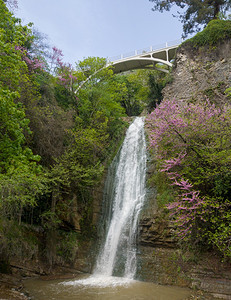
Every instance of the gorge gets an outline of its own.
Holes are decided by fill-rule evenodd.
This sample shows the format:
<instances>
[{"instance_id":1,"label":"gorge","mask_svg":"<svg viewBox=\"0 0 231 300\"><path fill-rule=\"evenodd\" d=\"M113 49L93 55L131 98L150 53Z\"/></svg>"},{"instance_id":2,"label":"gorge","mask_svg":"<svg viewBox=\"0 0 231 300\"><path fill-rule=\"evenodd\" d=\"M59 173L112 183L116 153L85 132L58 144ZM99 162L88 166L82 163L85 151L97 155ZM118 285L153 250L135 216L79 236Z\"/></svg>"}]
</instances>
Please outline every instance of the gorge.
<instances>
[{"instance_id":1,"label":"gorge","mask_svg":"<svg viewBox=\"0 0 231 300\"><path fill-rule=\"evenodd\" d=\"M29 26L25 26L6 8L5 1L0 0L1 33L0 56L0 214L0 299L28 299L24 285L29 288L37 288L43 299L47 299L45 292L52 293L60 292L65 299L66 291L70 295L80 292L83 299L93 294L108 299L118 289L122 296L126 291L128 299L136 293L151 300L154 294L159 299L199 299L231 299L230 235L231 229L230 199L231 195L231 105L231 20L212 20L205 29L179 46L170 73L159 60L155 70L135 70L125 73L113 74L113 69L106 66L107 60L99 57L88 57L74 67L63 62L61 51L54 46L46 56ZM40 279L24 280L29 277Z\"/></svg>"}]
</instances>

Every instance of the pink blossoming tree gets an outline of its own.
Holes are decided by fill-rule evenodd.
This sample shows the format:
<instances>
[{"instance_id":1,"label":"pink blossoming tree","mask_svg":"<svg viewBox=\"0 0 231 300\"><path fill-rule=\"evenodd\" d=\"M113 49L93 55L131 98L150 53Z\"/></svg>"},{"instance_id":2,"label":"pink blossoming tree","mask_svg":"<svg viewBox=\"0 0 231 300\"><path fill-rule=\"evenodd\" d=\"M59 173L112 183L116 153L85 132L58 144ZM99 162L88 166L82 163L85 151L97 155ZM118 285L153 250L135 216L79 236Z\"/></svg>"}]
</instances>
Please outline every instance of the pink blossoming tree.
<instances>
[{"instance_id":1,"label":"pink blossoming tree","mask_svg":"<svg viewBox=\"0 0 231 300\"><path fill-rule=\"evenodd\" d=\"M77 77L73 75L74 71L73 66L69 63L64 63L62 60L63 54L61 50L55 47L52 48L52 53L50 59L50 72L57 76L58 80L58 83L62 85L68 89L72 92L74 92L74 90L73 86L75 82L77 79Z\"/></svg>"},{"instance_id":2,"label":"pink blossoming tree","mask_svg":"<svg viewBox=\"0 0 231 300\"><path fill-rule=\"evenodd\" d=\"M185 103L174 100L165 100L147 117L147 126L149 134L150 148L154 151L159 171L166 174L171 185L174 186L175 196L174 194L175 201L167 205L171 216L176 225L178 234L181 238L190 240L194 243L205 243L210 244L221 250L227 256L231 256L230 245L231 228L230 227L231 215L230 210L231 196L231 109L227 106L221 109L216 107L208 101L201 103Z\"/></svg>"}]
</instances>

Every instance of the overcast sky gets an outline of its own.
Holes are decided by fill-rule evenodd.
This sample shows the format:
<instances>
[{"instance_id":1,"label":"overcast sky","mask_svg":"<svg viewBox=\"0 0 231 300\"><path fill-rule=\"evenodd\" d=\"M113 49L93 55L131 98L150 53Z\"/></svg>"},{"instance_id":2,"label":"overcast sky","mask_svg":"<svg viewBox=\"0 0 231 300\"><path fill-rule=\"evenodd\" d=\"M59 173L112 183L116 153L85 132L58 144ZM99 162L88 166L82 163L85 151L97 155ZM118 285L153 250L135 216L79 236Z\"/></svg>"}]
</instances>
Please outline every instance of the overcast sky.
<instances>
[{"instance_id":1,"label":"overcast sky","mask_svg":"<svg viewBox=\"0 0 231 300\"><path fill-rule=\"evenodd\" d=\"M22 19L24 25L32 21L37 29L48 36L48 41L51 46L55 46L63 51L65 62L69 62L73 64L89 56L96 56L108 58L124 53L149 47L180 39L182 32L182 25L177 18L172 17L172 12L161 13L151 11L152 3L147 0L44 0L18 0L18 9L15 14Z\"/></svg>"}]
</instances>

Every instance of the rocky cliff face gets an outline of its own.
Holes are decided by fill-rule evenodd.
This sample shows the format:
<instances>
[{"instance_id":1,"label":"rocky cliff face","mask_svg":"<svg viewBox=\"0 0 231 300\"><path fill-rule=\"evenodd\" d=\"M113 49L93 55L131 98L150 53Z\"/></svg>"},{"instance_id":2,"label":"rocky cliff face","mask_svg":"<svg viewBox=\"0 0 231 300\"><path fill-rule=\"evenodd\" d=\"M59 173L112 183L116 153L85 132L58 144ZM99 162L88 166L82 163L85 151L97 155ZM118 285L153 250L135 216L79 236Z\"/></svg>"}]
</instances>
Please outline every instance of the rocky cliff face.
<instances>
[{"instance_id":1,"label":"rocky cliff face","mask_svg":"<svg viewBox=\"0 0 231 300\"><path fill-rule=\"evenodd\" d=\"M162 211L158 210L150 218L148 210L143 212L139 225L138 256L138 269L137 276L139 280L149 281L161 284L174 285L199 289L212 296L221 299L231 299L231 265L226 262L221 262L221 260L214 252L202 253L198 253L182 250L178 242L174 237L174 228L165 218ZM197 299L213 299L208 296ZM150 203L152 211L153 204Z\"/></svg>"},{"instance_id":2,"label":"rocky cliff face","mask_svg":"<svg viewBox=\"0 0 231 300\"><path fill-rule=\"evenodd\" d=\"M207 97L213 102L219 105L227 101L227 97L224 92L228 88L231 86L231 40L212 48L207 48L203 47L198 50L190 48L186 45L181 46L177 51L175 63L175 66L172 73L173 81L164 88L163 93L165 99L170 99L175 98L182 101L192 101L205 99Z\"/></svg>"},{"instance_id":3,"label":"rocky cliff face","mask_svg":"<svg viewBox=\"0 0 231 300\"><path fill-rule=\"evenodd\" d=\"M139 249L139 255L138 278L147 281L163 284L170 284L182 286L195 287L203 290L220 299L231 299L231 264L222 261L215 253L209 253L201 254L188 251L183 251L179 245L179 241L174 238L174 228L167 219L163 209L159 209L156 202L156 191L150 190L148 194L148 200L140 218L138 243ZM205 48L198 50L183 46L178 49L176 57L176 63L172 73L173 81L164 88L163 93L166 99L176 98L180 101L200 101L208 98L214 103L221 105L225 103L229 100L224 91L231 86L231 41L228 41L214 48ZM148 176L155 171L153 169L153 164L150 160L150 166L148 172Z\"/></svg>"}]
</instances>

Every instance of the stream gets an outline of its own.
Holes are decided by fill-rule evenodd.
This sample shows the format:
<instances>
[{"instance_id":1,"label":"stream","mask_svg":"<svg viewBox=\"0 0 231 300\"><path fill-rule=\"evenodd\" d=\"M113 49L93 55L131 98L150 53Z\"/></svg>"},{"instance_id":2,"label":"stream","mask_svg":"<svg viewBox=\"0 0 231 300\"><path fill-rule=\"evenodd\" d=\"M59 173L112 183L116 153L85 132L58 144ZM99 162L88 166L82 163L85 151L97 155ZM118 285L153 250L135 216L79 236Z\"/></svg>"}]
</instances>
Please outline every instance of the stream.
<instances>
[{"instance_id":1,"label":"stream","mask_svg":"<svg viewBox=\"0 0 231 300\"><path fill-rule=\"evenodd\" d=\"M24 283L26 289L29 293L33 300L111 300L186 300L191 294L190 289L168 286L163 286L151 283L135 281L136 280L125 280L117 277L107 278L92 278L92 276L88 277L84 276L78 277L74 280L50 280L50 281L38 279L33 279L25 280ZM87 279L89 284L86 285Z\"/></svg>"}]
</instances>

